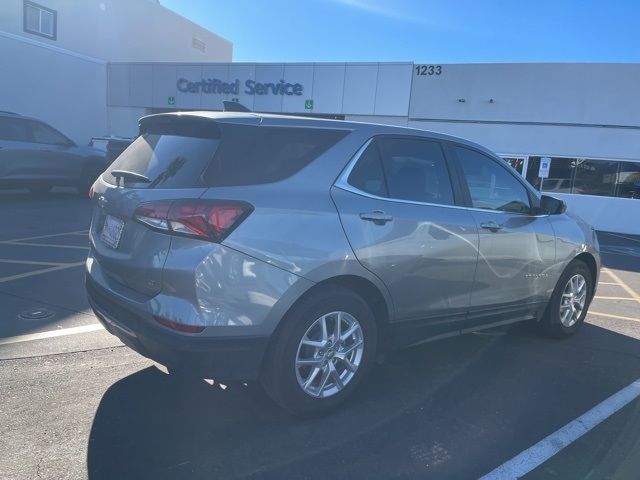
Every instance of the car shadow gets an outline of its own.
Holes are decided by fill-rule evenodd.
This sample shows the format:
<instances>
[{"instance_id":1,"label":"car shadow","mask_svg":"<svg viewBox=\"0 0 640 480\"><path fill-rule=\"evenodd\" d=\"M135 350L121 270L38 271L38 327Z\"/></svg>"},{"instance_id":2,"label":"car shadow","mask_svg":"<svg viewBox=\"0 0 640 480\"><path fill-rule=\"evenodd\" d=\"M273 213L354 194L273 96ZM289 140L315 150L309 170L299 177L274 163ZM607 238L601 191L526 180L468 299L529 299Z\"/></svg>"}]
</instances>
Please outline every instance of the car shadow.
<instances>
[{"instance_id":1,"label":"car shadow","mask_svg":"<svg viewBox=\"0 0 640 480\"><path fill-rule=\"evenodd\" d=\"M104 395L96 411L88 444L87 466L90 479L190 478L390 478L432 475L438 478L477 478L580 415L616 391L640 377L639 341L587 323L579 335L563 341L541 338L533 325L521 325L508 330L493 330L481 335L471 334L394 353L383 365L378 365L367 380L343 406L324 415L311 418L294 417L276 407L257 386L240 384L223 387L204 382L180 383L152 366L114 383Z\"/></svg>"}]
</instances>

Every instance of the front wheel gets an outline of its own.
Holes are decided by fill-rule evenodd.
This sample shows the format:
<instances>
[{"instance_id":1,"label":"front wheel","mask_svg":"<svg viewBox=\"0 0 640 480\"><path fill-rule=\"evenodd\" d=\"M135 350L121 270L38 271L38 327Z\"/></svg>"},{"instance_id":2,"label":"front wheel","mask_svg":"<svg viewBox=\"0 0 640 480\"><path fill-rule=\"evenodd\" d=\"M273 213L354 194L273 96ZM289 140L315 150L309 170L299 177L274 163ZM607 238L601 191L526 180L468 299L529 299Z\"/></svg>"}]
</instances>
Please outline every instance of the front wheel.
<instances>
[{"instance_id":1,"label":"front wheel","mask_svg":"<svg viewBox=\"0 0 640 480\"><path fill-rule=\"evenodd\" d=\"M546 333L552 336L560 338L567 337L575 333L583 323L594 291L594 280L591 272L585 263L579 260L574 260L565 270L558 281L541 322L541 325Z\"/></svg>"},{"instance_id":2,"label":"front wheel","mask_svg":"<svg viewBox=\"0 0 640 480\"><path fill-rule=\"evenodd\" d=\"M261 380L265 390L279 405L296 414L309 414L337 406L351 394L371 367L376 354L377 332L375 319L366 302L354 292L336 287L330 287L314 293L304 299L287 315L270 348Z\"/></svg>"}]
</instances>

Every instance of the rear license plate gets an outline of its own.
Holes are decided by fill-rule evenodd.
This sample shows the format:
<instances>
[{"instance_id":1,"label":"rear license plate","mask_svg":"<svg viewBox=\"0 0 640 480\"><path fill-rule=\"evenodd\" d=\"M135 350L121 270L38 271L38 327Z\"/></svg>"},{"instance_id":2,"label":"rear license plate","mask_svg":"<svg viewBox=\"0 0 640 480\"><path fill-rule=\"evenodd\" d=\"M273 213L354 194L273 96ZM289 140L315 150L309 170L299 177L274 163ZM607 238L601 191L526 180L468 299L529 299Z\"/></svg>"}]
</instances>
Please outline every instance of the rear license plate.
<instances>
[{"instance_id":1,"label":"rear license plate","mask_svg":"<svg viewBox=\"0 0 640 480\"><path fill-rule=\"evenodd\" d=\"M124 221L110 215L107 215L104 223L102 231L100 236L102 241L108 246L112 248L117 248L123 231Z\"/></svg>"}]
</instances>

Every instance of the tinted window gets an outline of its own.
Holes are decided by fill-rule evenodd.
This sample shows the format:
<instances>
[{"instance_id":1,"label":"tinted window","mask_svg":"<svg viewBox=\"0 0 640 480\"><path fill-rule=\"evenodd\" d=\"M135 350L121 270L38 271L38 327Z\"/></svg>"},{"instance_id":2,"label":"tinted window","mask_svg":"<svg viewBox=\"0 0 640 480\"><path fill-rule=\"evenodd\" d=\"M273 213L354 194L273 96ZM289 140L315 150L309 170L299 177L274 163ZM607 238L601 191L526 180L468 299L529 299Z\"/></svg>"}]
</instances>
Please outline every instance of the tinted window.
<instances>
[{"instance_id":1,"label":"tinted window","mask_svg":"<svg viewBox=\"0 0 640 480\"><path fill-rule=\"evenodd\" d=\"M616 182L616 178L619 162L598 160L580 159L576 162L575 177L572 193L593 195L606 196L613 196Z\"/></svg>"},{"instance_id":2,"label":"tinted window","mask_svg":"<svg viewBox=\"0 0 640 480\"><path fill-rule=\"evenodd\" d=\"M116 184L115 178L109 173L114 170L125 170L144 175L150 179L150 184L139 183L135 186L142 188L187 188L204 186L201 177L202 173L211 161L219 143L219 139L211 138L187 137L176 135L145 133L139 137L116 159L105 173L102 178L109 183Z\"/></svg>"},{"instance_id":3,"label":"tinted window","mask_svg":"<svg viewBox=\"0 0 640 480\"><path fill-rule=\"evenodd\" d=\"M232 186L262 184L276 182L292 176L310 163L346 135L347 131L305 128L259 127L232 125L222 125L222 142L212 162L205 175L205 180L209 186Z\"/></svg>"},{"instance_id":4,"label":"tinted window","mask_svg":"<svg viewBox=\"0 0 640 480\"><path fill-rule=\"evenodd\" d=\"M454 199L450 179L442 149L439 143L427 140L383 137L378 140L389 197L398 199L440 204L454 204Z\"/></svg>"},{"instance_id":5,"label":"tinted window","mask_svg":"<svg viewBox=\"0 0 640 480\"><path fill-rule=\"evenodd\" d=\"M30 125L32 133L33 139L36 143L47 144L56 144L56 145L68 143L68 139L58 132L52 128L47 125L40 123L36 122L32 122Z\"/></svg>"},{"instance_id":6,"label":"tinted window","mask_svg":"<svg viewBox=\"0 0 640 480\"><path fill-rule=\"evenodd\" d=\"M17 141L24 142L29 140L26 122L23 121L5 117L0 117L0 140Z\"/></svg>"},{"instance_id":7,"label":"tinted window","mask_svg":"<svg viewBox=\"0 0 640 480\"><path fill-rule=\"evenodd\" d=\"M386 197L387 195L385 180L378 148L375 142L371 142L359 158L348 178L348 183L358 189L377 196Z\"/></svg>"},{"instance_id":8,"label":"tinted window","mask_svg":"<svg viewBox=\"0 0 640 480\"><path fill-rule=\"evenodd\" d=\"M617 176L616 189L616 196L618 197L640 199L640 162L620 162L620 168Z\"/></svg>"},{"instance_id":9,"label":"tinted window","mask_svg":"<svg viewBox=\"0 0 640 480\"><path fill-rule=\"evenodd\" d=\"M542 191L558 192L563 193L571 193L575 168L577 163L577 159L573 158L555 157L551 157L551 163L548 178L543 179L543 186ZM531 156L529 158L526 177L530 184L540 191L540 178L538 177L541 156Z\"/></svg>"},{"instance_id":10,"label":"tinted window","mask_svg":"<svg viewBox=\"0 0 640 480\"><path fill-rule=\"evenodd\" d=\"M522 213L528 213L530 209L530 203L526 189L512 174L492 158L470 149L455 146L457 157L461 166L463 175L466 180L469 190L473 207L485 209Z\"/></svg>"}]
</instances>

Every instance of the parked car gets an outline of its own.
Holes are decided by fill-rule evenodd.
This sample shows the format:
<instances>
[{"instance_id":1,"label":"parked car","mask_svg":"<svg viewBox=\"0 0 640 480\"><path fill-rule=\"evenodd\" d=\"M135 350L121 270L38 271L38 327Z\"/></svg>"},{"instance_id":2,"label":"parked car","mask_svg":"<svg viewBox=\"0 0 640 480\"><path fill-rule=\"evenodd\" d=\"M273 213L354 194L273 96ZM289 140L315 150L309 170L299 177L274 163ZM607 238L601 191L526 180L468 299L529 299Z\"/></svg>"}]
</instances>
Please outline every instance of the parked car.
<instances>
[{"instance_id":1,"label":"parked car","mask_svg":"<svg viewBox=\"0 0 640 480\"><path fill-rule=\"evenodd\" d=\"M82 193L86 194L98 175L108 166L104 153L97 149L77 145L70 139L48 124L36 119L9 112L0 112L0 188L27 188L33 191L41 192L50 190L54 186L74 186Z\"/></svg>"},{"instance_id":2,"label":"parked car","mask_svg":"<svg viewBox=\"0 0 640 480\"><path fill-rule=\"evenodd\" d=\"M96 180L86 281L90 303L105 328L139 353L167 366L171 373L223 380L259 380L278 403L293 412L305 413L335 406L350 395L370 370L378 354L427 341L521 321L536 321L547 333L564 338L580 329L594 293L601 264L594 230L565 212L564 202L538 193L500 158L483 147L458 138L406 128L315 119L241 113L192 112L146 116L140 120L141 136Z\"/></svg>"}]
</instances>

